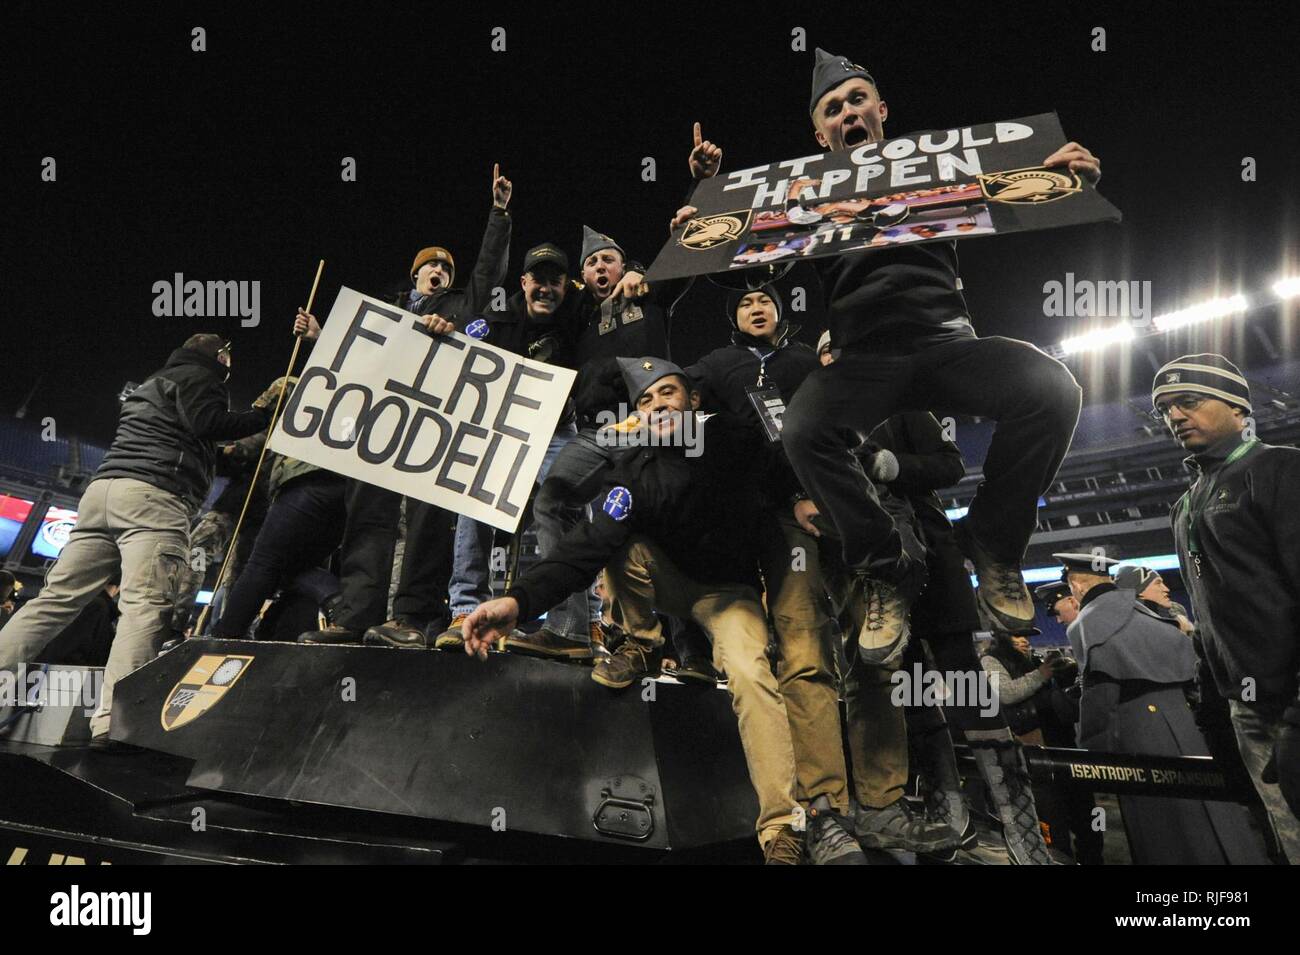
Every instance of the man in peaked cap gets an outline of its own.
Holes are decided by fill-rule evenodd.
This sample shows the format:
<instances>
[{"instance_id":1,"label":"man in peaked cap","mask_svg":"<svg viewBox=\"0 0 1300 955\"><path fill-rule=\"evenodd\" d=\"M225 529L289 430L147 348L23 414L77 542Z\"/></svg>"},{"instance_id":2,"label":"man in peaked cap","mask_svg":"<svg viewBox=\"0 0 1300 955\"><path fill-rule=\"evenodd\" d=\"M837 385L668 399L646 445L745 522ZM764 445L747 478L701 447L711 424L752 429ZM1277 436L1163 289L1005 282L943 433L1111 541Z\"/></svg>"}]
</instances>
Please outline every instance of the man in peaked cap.
<instances>
[{"instance_id":1,"label":"man in peaked cap","mask_svg":"<svg viewBox=\"0 0 1300 955\"><path fill-rule=\"evenodd\" d=\"M851 449L878 424L900 409L980 415L999 422L983 468L984 479L967 516L956 527L958 544L975 565L981 605L1000 626L1010 629L1030 624L1034 608L1019 567L1036 522L1037 500L1051 483L1068 448L1079 411L1081 391L1066 367L1027 343L999 337L979 338L974 334L958 276L954 242L860 250L811 260L822 280L833 339L842 352L838 361L813 373L790 404L782 441L804 488L838 530L846 564L855 569L863 600L875 609L859 638L864 648L889 647L906 639L909 612L922 576L906 555L892 518L872 496L866 476L854 463ZM816 140L825 150L842 151L883 140L888 111L872 75L859 65L817 49L813 71L810 110ZM1045 166L1063 165L1095 182L1101 173L1098 160L1073 142L1043 159ZM674 225L683 223L698 211L688 206L678 212Z\"/></svg>"},{"instance_id":2,"label":"man in peaked cap","mask_svg":"<svg viewBox=\"0 0 1300 955\"><path fill-rule=\"evenodd\" d=\"M1096 586L1104 586L1109 590L1116 589L1109 569L1118 566L1119 561L1105 556L1101 548L1092 553L1053 553L1052 557L1062 563L1062 581L1082 612L1083 596ZM1075 644L1072 632L1067 623L1067 634L1070 638L1074 659L1082 665L1082 648ZM1107 591L1097 591L1096 597Z\"/></svg>"},{"instance_id":3,"label":"man in peaked cap","mask_svg":"<svg viewBox=\"0 0 1300 955\"><path fill-rule=\"evenodd\" d=\"M1034 590L1034 594L1041 602L1047 614L1057 619L1063 627L1068 627L1078 615L1078 605L1067 582L1060 580L1039 585Z\"/></svg>"},{"instance_id":4,"label":"man in peaked cap","mask_svg":"<svg viewBox=\"0 0 1300 955\"><path fill-rule=\"evenodd\" d=\"M1268 813L1281 846L1292 864L1300 863L1300 545L1300 449L1271 446L1256 438L1249 384L1235 363L1216 353L1180 355L1160 368L1151 384L1154 413L1189 454L1184 463L1194 482L1170 512L1182 578L1194 608L1207 666L1222 696L1227 699L1242 758Z\"/></svg>"},{"instance_id":5,"label":"man in peaked cap","mask_svg":"<svg viewBox=\"0 0 1300 955\"><path fill-rule=\"evenodd\" d=\"M1079 617L1067 629L1080 671L1079 746L1088 750L1164 756L1207 756L1211 753L1186 701L1183 688L1195 677L1196 657L1192 642L1114 583L1108 569L1118 563L1095 552L1091 554L1054 554L1065 565L1065 578L1080 605ZM1142 796L1120 796L1120 803L1135 864L1263 864L1267 858L1258 836L1250 827L1245 807L1232 803Z\"/></svg>"},{"instance_id":6,"label":"man in peaked cap","mask_svg":"<svg viewBox=\"0 0 1300 955\"><path fill-rule=\"evenodd\" d=\"M655 610L695 620L712 640L715 668L725 670L751 778L761 806L756 828L767 862L799 864L803 842L793 825L803 812L796 801L794 756L789 721L780 687L766 656L769 629L758 595L757 489L752 481L737 479L737 464L754 456L758 436L748 424L714 414L704 425L700 455L690 456L684 440L700 396L682 369L666 360L648 356L618 362L639 421L656 439L619 450L595 500L601 502L592 519L572 527L550 556L529 568L502 598L484 603L464 622L466 651L484 656L493 639L588 584L604 566L612 618L629 635L614 655L593 668L594 681L617 690L656 675L663 632ZM866 861L851 836L830 816L825 824L837 826L842 851L833 857L841 862Z\"/></svg>"},{"instance_id":7,"label":"man in peaked cap","mask_svg":"<svg viewBox=\"0 0 1300 955\"><path fill-rule=\"evenodd\" d=\"M487 313L483 338L490 344L527 357L572 368L571 351L559 332L560 316L576 289L569 277L569 258L555 243L538 244L526 253L520 278L520 290L508 299L505 311ZM585 661L605 652L599 622L601 605L589 588L574 594L546 613L546 625L533 634L515 633L504 642L505 649L545 658ZM491 526L461 515L457 519L455 556L450 586L451 625L434 641L437 649L460 650L463 644L462 629L464 620L480 603L491 598L490 563L494 531ZM537 480L543 483L561 452L577 435L571 402L552 435ZM551 523L538 523L538 536L543 558L548 555L555 542Z\"/></svg>"}]
</instances>

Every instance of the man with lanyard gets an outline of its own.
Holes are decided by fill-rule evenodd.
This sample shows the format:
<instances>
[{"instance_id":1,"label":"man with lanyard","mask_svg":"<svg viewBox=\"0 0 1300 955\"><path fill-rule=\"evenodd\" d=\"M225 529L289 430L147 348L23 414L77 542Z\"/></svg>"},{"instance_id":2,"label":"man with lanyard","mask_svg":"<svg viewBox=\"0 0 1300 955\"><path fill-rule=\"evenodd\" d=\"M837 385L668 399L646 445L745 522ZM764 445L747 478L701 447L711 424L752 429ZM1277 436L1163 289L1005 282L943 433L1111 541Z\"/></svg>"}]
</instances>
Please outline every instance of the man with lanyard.
<instances>
[{"instance_id":1,"label":"man with lanyard","mask_svg":"<svg viewBox=\"0 0 1300 955\"><path fill-rule=\"evenodd\" d=\"M1068 448L1079 411L1081 391L1066 367L1030 344L1001 337L976 337L961 292L954 243L926 243L857 251L814 259L826 294L830 329L842 353L840 360L811 374L787 410L783 437L786 453L805 490L837 529L846 564L855 570L862 601L872 609L857 639L866 661L890 658L908 637L908 609L924 581L924 568L907 556L892 518L873 497L867 477L855 463L851 451L872 429L898 410L923 410L989 416L999 423L984 464L984 479L968 514L956 527L958 543L975 566L982 607L1005 629L1029 626L1035 613L1019 567L1036 522L1038 497L1049 487ZM825 149L843 151L882 140L887 108L870 73L846 59L817 50L810 107L817 142ZM1062 165L1094 182L1101 176L1097 158L1072 142L1043 159L1044 166ZM672 224L679 226L698 211L688 206L679 211Z\"/></svg>"},{"instance_id":2,"label":"man with lanyard","mask_svg":"<svg viewBox=\"0 0 1300 955\"><path fill-rule=\"evenodd\" d=\"M909 814L901 798L882 809L863 801L855 812L851 806L840 719L832 620L829 616L817 537L795 517L797 482L780 449L781 418L786 402L819 363L813 349L792 339L800 328L784 319L782 298L772 285L731 292L726 312L732 327L732 344L707 354L686 372L700 389L702 412L721 412L752 423L769 455L749 472L766 493L768 512L762 517L759 558L779 656L778 675L790 720L797 775L797 795L814 818L821 814L853 815L857 836L864 847L927 852L951 836L946 828ZM806 844L815 861L830 853L814 827ZM906 736L899 733L897 758L906 764Z\"/></svg>"},{"instance_id":3,"label":"man with lanyard","mask_svg":"<svg viewBox=\"0 0 1300 955\"><path fill-rule=\"evenodd\" d=\"M1271 819L1279 843L1292 864L1300 864L1300 680L1300 449L1267 445L1255 438L1249 385L1236 366L1221 354L1187 354L1167 363L1156 374L1152 388L1154 411L1190 456L1183 461L1195 481L1170 512L1182 576L1190 596L1209 671L1228 705L1242 758Z\"/></svg>"}]
</instances>

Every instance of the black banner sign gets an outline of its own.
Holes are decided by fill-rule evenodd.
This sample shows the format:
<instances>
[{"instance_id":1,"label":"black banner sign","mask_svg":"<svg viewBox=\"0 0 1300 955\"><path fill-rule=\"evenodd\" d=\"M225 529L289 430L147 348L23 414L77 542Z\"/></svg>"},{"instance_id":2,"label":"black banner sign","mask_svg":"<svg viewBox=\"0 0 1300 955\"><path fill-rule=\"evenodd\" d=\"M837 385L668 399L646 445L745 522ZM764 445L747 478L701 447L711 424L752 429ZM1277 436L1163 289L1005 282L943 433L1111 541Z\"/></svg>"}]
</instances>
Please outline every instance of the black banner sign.
<instances>
[{"instance_id":1,"label":"black banner sign","mask_svg":"<svg viewBox=\"0 0 1300 955\"><path fill-rule=\"evenodd\" d=\"M759 265L920 242L950 240L1103 221L1119 221L1122 214L1081 177L1064 167L1043 168L1041 161L1067 142L1055 112L1015 120L913 134L841 150L720 174L699 184L690 201L700 212L674 233L646 274L649 281L747 268Z\"/></svg>"}]
</instances>

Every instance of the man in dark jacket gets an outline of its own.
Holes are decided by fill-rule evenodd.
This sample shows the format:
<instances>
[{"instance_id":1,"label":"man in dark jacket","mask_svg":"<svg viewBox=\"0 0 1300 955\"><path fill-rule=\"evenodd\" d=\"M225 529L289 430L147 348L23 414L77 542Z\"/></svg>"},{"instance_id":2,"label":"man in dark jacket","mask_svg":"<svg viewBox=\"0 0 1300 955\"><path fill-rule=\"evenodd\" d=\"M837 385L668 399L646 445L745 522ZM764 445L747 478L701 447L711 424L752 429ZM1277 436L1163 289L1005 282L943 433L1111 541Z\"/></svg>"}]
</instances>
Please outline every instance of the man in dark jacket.
<instances>
[{"instance_id":1,"label":"man in dark jacket","mask_svg":"<svg viewBox=\"0 0 1300 955\"><path fill-rule=\"evenodd\" d=\"M642 266L627 262L622 247L610 237L585 226L581 250L582 282L569 292L557 319L559 335L578 374L573 391L578 433L555 457L533 505L539 540L555 542L582 520L611 465L611 450L597 441L599 427L615 422L628 410L618 359L636 357L669 359L669 324L672 312L685 287L680 281L647 288L642 284ZM513 650L552 656L591 656L599 631L589 613L582 614L573 594L547 614L547 627L522 642L513 636L506 644Z\"/></svg>"},{"instance_id":2,"label":"man in dark jacket","mask_svg":"<svg viewBox=\"0 0 1300 955\"><path fill-rule=\"evenodd\" d=\"M78 521L37 598L29 602L0 633L0 669L32 662L120 570L119 621L106 669L102 698L91 720L92 737L107 741L114 685L124 676L154 658L169 629L183 567L189 562L189 525L209 491L215 471L218 441L236 440L267 428L271 408L231 413L225 382L230 372L230 345L216 334L196 334L172 354L166 364L123 401L116 438L78 504Z\"/></svg>"},{"instance_id":3,"label":"man in dark jacket","mask_svg":"<svg viewBox=\"0 0 1300 955\"><path fill-rule=\"evenodd\" d=\"M1135 601L1133 592L1116 587L1107 570L1108 560L1091 554L1054 554L1064 563L1066 579L1080 605L1080 614L1068 631L1072 645L1078 648L1082 688L1078 741L1081 748L1095 751L1168 756L1210 756L1210 752L1187 703L1183 689L1195 676L1195 654L1190 640L1161 617ZM1147 796L1121 795L1118 801L1135 863L1142 864L1220 865L1268 863L1264 846L1250 824L1245 807L1229 802Z\"/></svg>"},{"instance_id":4,"label":"man in dark jacket","mask_svg":"<svg viewBox=\"0 0 1300 955\"><path fill-rule=\"evenodd\" d=\"M984 464L984 480L966 518L957 527L958 542L975 566L983 608L1009 629L1030 624L1035 614L1019 566L1036 523L1037 499L1048 488L1068 448L1079 412L1081 392L1067 368L1026 342L975 335L961 290L955 246L949 242L850 252L811 260L824 286L832 334L841 359L811 375L789 407L785 422L785 449L802 485L837 529L846 564L855 570L864 601L880 604L885 626L860 636L865 650L905 639L909 609L924 576L907 557L891 517L872 496L867 476L854 463L851 450L877 425L898 410L982 415L1000 422ZM871 76L862 67L818 49L813 73L810 109L816 140L823 149L843 151L883 140L887 109ZM1101 176L1097 159L1073 142L1045 159L1043 165L1064 165L1093 181ZM679 211L674 223L685 222L695 211L689 206Z\"/></svg>"},{"instance_id":5,"label":"man in dark jacket","mask_svg":"<svg viewBox=\"0 0 1300 955\"><path fill-rule=\"evenodd\" d=\"M424 647L430 645L447 620L446 596L451 573L456 514L414 498L405 498L406 533L399 582L393 601L393 618L385 620L403 497L392 491L351 478L345 491L346 518L341 548L340 580L342 592L328 627L302 634L299 640L317 643L354 643L360 641L402 647ZM393 304L423 317L429 331L465 330L468 323L489 308L494 289L502 285L506 275L511 229L508 207L513 185L494 167L492 186L493 204L479 254L467 288L454 289L455 263L447 249L435 246L420 250L410 268L412 287ZM313 339L320 328L313 317L300 312L294 331Z\"/></svg>"},{"instance_id":6,"label":"man in dark jacket","mask_svg":"<svg viewBox=\"0 0 1300 955\"><path fill-rule=\"evenodd\" d=\"M778 678L790 720L797 778L796 795L813 820L805 846L814 863L834 863L837 858L861 855L858 847L825 839L820 817L830 813L846 818L850 810L847 768L843 750L835 653L816 539L793 518L791 494L796 484L780 449L780 422L785 404L818 363L810 347L792 339L800 327L787 322L777 288L766 285L755 289L731 291L725 309L732 331L732 344L710 352L685 371L700 392L700 412L720 414L749 426L761 457L744 464L745 478L762 490L764 511L759 516L759 560L779 657ZM895 848L876 842L874 848Z\"/></svg>"},{"instance_id":7,"label":"man in dark jacket","mask_svg":"<svg viewBox=\"0 0 1300 955\"><path fill-rule=\"evenodd\" d=\"M1195 481L1170 512L1182 577L1189 592L1208 669L1228 704L1242 757L1271 818L1279 842L1292 865L1300 861L1300 583L1300 449L1267 445L1255 438L1249 385L1237 367L1221 354L1200 354L1181 356L1163 366L1153 380L1152 397L1155 412L1190 456L1183 462Z\"/></svg>"},{"instance_id":8,"label":"man in dark jacket","mask_svg":"<svg viewBox=\"0 0 1300 955\"><path fill-rule=\"evenodd\" d=\"M529 250L524 259L519 291L511 296L504 311L487 313L468 333L518 355L566 367L574 367L569 343L562 337L559 317L571 295L568 256L553 243L544 243ZM490 565L494 528L461 514L457 519L454 558L449 592L451 623L436 639L435 646L440 649L458 649L463 643L461 630L465 618L481 603L491 598ZM547 615L546 625L533 634L515 633L504 642L506 650L555 659L588 660L604 651L599 623L600 605L589 588L572 595ZM577 435L572 406L566 410L551 437L537 480L543 483L558 455ZM539 546L544 559L556 542L550 524L538 527Z\"/></svg>"},{"instance_id":9,"label":"man in dark jacket","mask_svg":"<svg viewBox=\"0 0 1300 955\"><path fill-rule=\"evenodd\" d=\"M796 830L795 769L789 722L780 688L766 658L767 626L758 595L757 489L754 482L736 477L736 466L753 454L754 431L721 415L706 420L699 454L687 454L685 437L699 399L682 370L669 362L650 357L623 361L628 395L634 399L641 425L655 441L619 450L602 489L600 510L568 533L550 558L531 567L501 599L482 604L465 622L466 651L484 656L489 645L518 621L540 613L561 596L581 588L604 566L614 621L629 635L613 657L596 665L593 680L618 689L655 674L664 637L655 610L695 619L712 638L715 666L726 672L750 774L761 808L756 828L768 862L799 863L802 853Z\"/></svg>"}]
</instances>

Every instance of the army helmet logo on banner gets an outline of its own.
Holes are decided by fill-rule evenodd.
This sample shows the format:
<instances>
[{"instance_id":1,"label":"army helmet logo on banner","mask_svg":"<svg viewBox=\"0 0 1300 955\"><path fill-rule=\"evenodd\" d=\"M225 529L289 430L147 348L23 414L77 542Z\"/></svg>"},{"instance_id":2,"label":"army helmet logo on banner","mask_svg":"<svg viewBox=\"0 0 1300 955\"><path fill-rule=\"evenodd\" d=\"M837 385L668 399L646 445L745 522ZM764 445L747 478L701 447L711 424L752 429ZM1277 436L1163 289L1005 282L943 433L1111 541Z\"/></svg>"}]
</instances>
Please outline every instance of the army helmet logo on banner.
<instances>
[{"instance_id":1,"label":"army helmet logo on banner","mask_svg":"<svg viewBox=\"0 0 1300 955\"><path fill-rule=\"evenodd\" d=\"M678 241L683 247L693 250L709 250L725 243L739 239L748 227L752 210L740 210L693 218L687 222L684 230Z\"/></svg>"},{"instance_id":2,"label":"army helmet logo on banner","mask_svg":"<svg viewBox=\"0 0 1300 955\"><path fill-rule=\"evenodd\" d=\"M216 705L248 668L255 657L248 655L203 654L168 695L161 712L161 722L164 730L169 732L194 721Z\"/></svg>"},{"instance_id":3,"label":"army helmet logo on banner","mask_svg":"<svg viewBox=\"0 0 1300 955\"><path fill-rule=\"evenodd\" d=\"M1075 173L1039 166L988 174L978 174L982 193L991 201L1013 204L1040 204L1080 193L1082 189L1082 182Z\"/></svg>"}]
</instances>

